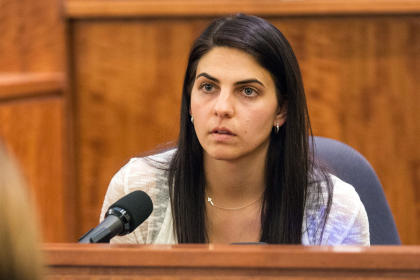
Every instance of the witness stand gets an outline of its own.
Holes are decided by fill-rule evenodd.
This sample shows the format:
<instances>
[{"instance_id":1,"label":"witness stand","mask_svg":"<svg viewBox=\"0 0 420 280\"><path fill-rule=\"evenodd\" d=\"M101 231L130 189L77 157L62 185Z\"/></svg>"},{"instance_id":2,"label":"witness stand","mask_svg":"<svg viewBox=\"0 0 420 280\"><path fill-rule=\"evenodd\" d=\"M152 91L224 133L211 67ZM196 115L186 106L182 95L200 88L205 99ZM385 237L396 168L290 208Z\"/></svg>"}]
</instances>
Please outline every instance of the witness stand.
<instances>
[{"instance_id":1,"label":"witness stand","mask_svg":"<svg viewBox=\"0 0 420 280\"><path fill-rule=\"evenodd\" d=\"M48 267L48 279L113 279L266 279L420 279L420 246L383 246L361 247L352 246L340 247L328 247L285 245L122 245L96 244L44 244L44 251Z\"/></svg>"}]
</instances>

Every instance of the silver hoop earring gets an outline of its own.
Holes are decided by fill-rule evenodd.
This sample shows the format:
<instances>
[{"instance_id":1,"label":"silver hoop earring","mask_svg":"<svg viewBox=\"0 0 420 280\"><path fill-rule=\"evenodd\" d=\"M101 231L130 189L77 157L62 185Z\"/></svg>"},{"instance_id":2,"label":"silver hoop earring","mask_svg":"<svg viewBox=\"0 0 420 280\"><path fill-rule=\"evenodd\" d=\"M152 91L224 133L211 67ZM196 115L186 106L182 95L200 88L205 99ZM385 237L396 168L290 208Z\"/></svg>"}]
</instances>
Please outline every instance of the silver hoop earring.
<instances>
[{"instance_id":1,"label":"silver hoop earring","mask_svg":"<svg viewBox=\"0 0 420 280\"><path fill-rule=\"evenodd\" d=\"M190 119L192 123L194 123L194 119L192 115L191 114L191 118Z\"/></svg>"}]
</instances>

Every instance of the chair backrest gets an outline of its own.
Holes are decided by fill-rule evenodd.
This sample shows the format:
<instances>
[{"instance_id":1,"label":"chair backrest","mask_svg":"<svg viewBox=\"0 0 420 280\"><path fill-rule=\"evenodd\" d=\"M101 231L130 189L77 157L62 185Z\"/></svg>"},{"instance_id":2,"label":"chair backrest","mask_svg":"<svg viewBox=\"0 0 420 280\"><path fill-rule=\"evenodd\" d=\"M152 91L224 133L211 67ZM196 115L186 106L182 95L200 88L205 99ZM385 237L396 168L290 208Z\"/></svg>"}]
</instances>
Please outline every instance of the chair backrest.
<instances>
[{"instance_id":1,"label":"chair backrest","mask_svg":"<svg viewBox=\"0 0 420 280\"><path fill-rule=\"evenodd\" d=\"M344 181L354 186L360 197L365 207L368 216L370 229L370 239L371 245L387 244L397 245L401 243L395 223L384 193L382 186L375 172L369 163L359 152L347 145L341 142L327 138L314 136L315 152L315 159L322 163L330 172Z\"/></svg>"}]
</instances>

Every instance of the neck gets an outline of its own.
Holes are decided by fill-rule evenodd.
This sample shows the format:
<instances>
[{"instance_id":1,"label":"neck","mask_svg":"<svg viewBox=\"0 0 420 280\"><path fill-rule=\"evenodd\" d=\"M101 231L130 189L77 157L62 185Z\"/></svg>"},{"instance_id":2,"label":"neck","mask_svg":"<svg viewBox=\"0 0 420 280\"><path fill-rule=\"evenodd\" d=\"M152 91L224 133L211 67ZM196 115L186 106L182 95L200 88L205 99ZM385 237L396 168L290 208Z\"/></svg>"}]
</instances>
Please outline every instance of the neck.
<instances>
[{"instance_id":1,"label":"neck","mask_svg":"<svg viewBox=\"0 0 420 280\"><path fill-rule=\"evenodd\" d=\"M217 160L204 153L204 167L206 182L206 189L207 195L211 197L214 203L221 207L232 208L239 207L260 198L265 188L265 168L266 152L257 154L251 161L248 157L235 160Z\"/></svg>"}]
</instances>

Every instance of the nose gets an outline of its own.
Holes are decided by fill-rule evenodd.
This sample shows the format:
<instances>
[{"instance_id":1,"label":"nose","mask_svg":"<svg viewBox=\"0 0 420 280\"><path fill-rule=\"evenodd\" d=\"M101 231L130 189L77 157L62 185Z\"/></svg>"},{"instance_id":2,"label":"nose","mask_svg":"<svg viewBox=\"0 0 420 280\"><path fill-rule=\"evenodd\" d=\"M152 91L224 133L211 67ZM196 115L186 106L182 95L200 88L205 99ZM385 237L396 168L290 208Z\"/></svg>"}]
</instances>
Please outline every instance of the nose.
<instances>
[{"instance_id":1,"label":"nose","mask_svg":"<svg viewBox=\"0 0 420 280\"><path fill-rule=\"evenodd\" d=\"M215 102L214 109L214 114L219 117L224 118L229 118L233 116L234 114L234 106L233 102L234 102L232 95L230 94L228 90L222 90L217 97Z\"/></svg>"}]
</instances>

